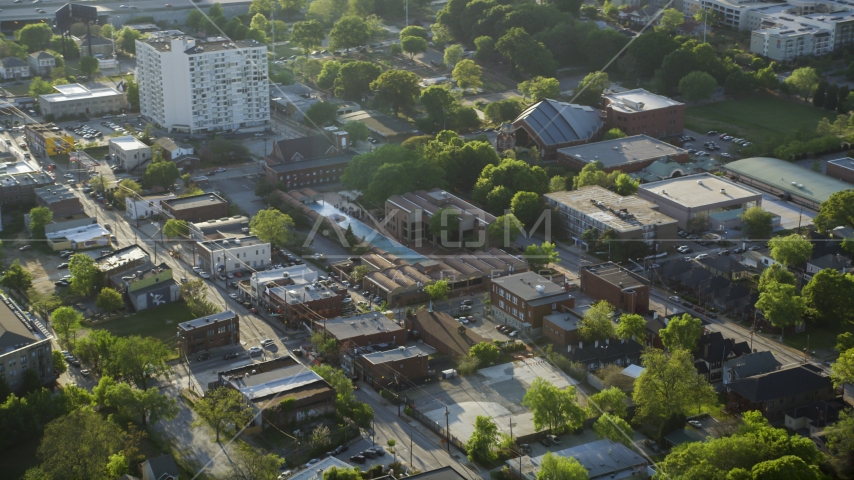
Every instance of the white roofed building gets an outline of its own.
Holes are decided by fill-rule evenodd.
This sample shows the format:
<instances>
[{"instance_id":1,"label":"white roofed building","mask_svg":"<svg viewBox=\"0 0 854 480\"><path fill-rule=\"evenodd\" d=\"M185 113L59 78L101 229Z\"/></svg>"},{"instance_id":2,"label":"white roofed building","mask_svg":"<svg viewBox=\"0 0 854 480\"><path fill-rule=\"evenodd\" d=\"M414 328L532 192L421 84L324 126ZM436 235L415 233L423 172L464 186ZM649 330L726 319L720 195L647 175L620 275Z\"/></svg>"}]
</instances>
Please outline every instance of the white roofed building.
<instances>
[{"instance_id":1,"label":"white roofed building","mask_svg":"<svg viewBox=\"0 0 854 480\"><path fill-rule=\"evenodd\" d=\"M76 116L82 114L93 115L111 112L118 112L128 107L125 94L113 88L104 88L90 89L80 84L68 84L53 87L58 93L39 95L39 103L42 115L52 114L57 118L65 116Z\"/></svg>"}]
</instances>

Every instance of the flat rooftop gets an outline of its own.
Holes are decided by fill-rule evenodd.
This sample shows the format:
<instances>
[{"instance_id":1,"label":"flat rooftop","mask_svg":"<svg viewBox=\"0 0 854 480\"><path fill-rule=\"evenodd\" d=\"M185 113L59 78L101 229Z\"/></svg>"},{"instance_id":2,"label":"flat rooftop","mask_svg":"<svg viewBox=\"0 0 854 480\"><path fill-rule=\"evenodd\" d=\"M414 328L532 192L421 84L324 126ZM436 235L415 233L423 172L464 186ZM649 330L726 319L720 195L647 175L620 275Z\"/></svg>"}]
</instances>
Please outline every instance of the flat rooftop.
<instances>
[{"instance_id":1,"label":"flat rooftop","mask_svg":"<svg viewBox=\"0 0 854 480\"><path fill-rule=\"evenodd\" d=\"M202 206L209 205L216 203L228 203L221 197L214 193L206 193L197 195L174 199L163 200L162 203L169 206L175 210L180 210L197 208Z\"/></svg>"},{"instance_id":2,"label":"flat rooftop","mask_svg":"<svg viewBox=\"0 0 854 480\"><path fill-rule=\"evenodd\" d=\"M262 241L256 236L246 236L238 238L210 240L201 242L198 244L204 248L211 251L235 249L259 245L266 245L267 243Z\"/></svg>"},{"instance_id":3,"label":"flat rooftop","mask_svg":"<svg viewBox=\"0 0 854 480\"><path fill-rule=\"evenodd\" d=\"M851 184L799 166L787 161L766 157L753 157L732 162L722 166L726 171L742 176L783 191L793 196L804 198L816 203L823 203L834 193L852 188Z\"/></svg>"},{"instance_id":4,"label":"flat rooftop","mask_svg":"<svg viewBox=\"0 0 854 480\"><path fill-rule=\"evenodd\" d=\"M230 319L238 318L237 314L230 310L226 310L226 311L184 322L178 325L179 329L186 331L190 331L196 328L220 321L232 320Z\"/></svg>"},{"instance_id":5,"label":"flat rooftop","mask_svg":"<svg viewBox=\"0 0 854 480\"><path fill-rule=\"evenodd\" d=\"M848 157L838 159L829 161L828 160L828 164L832 164L841 168L854 171L854 159Z\"/></svg>"},{"instance_id":6,"label":"flat rooftop","mask_svg":"<svg viewBox=\"0 0 854 480\"><path fill-rule=\"evenodd\" d=\"M130 284L134 283L156 276L164 271L171 270L171 268L167 263L162 263L157 266L143 270L139 270L143 273L137 275L131 280L127 282Z\"/></svg>"},{"instance_id":7,"label":"flat rooftop","mask_svg":"<svg viewBox=\"0 0 854 480\"><path fill-rule=\"evenodd\" d=\"M522 273L500 277L493 279L493 283L497 285L522 299L527 301L564 294L565 292L561 286L540 275L535 272L530 271Z\"/></svg>"},{"instance_id":8,"label":"flat rooftop","mask_svg":"<svg viewBox=\"0 0 854 480\"><path fill-rule=\"evenodd\" d=\"M687 155L687 151L646 135L638 135L629 137L558 149L559 153L587 163L601 162L605 169L669 156Z\"/></svg>"},{"instance_id":9,"label":"flat rooftop","mask_svg":"<svg viewBox=\"0 0 854 480\"><path fill-rule=\"evenodd\" d=\"M543 319L548 321L566 331L576 331L581 323L581 318L568 312L563 313L554 313L544 316Z\"/></svg>"},{"instance_id":10,"label":"flat rooftop","mask_svg":"<svg viewBox=\"0 0 854 480\"><path fill-rule=\"evenodd\" d=\"M34 194L47 204L50 204L72 199L78 199L74 192L68 185L62 184L57 184L35 189Z\"/></svg>"},{"instance_id":11,"label":"flat rooftop","mask_svg":"<svg viewBox=\"0 0 854 480\"><path fill-rule=\"evenodd\" d=\"M0 174L16 175L30 173L36 173L39 168L34 168L31 164L25 161L14 161L12 162L4 163L0 164Z\"/></svg>"},{"instance_id":12,"label":"flat rooftop","mask_svg":"<svg viewBox=\"0 0 854 480\"><path fill-rule=\"evenodd\" d=\"M54 183L54 178L45 173L21 173L13 175L5 174L0 174L0 185L6 187L28 185L49 185Z\"/></svg>"},{"instance_id":13,"label":"flat rooftop","mask_svg":"<svg viewBox=\"0 0 854 480\"><path fill-rule=\"evenodd\" d=\"M640 185L639 189L667 199L689 208L696 208L731 200L740 200L745 201L761 199L761 192L751 188L736 183L724 177L703 173L705 174L689 175Z\"/></svg>"},{"instance_id":14,"label":"flat rooftop","mask_svg":"<svg viewBox=\"0 0 854 480\"><path fill-rule=\"evenodd\" d=\"M350 121L358 121L366 125L371 130L386 137L391 136L407 134L416 130L411 124L393 117L377 112L362 110L350 113L342 114L337 117L337 121L342 125Z\"/></svg>"},{"instance_id":15,"label":"flat rooftop","mask_svg":"<svg viewBox=\"0 0 854 480\"><path fill-rule=\"evenodd\" d=\"M326 157L320 157L312 159L295 162L282 163L271 165L266 165L265 167L270 169L277 173L283 173L311 168L324 167L349 162L356 156L348 154L344 154Z\"/></svg>"},{"instance_id":16,"label":"flat rooftop","mask_svg":"<svg viewBox=\"0 0 854 480\"><path fill-rule=\"evenodd\" d=\"M550 202L560 204L561 208L565 207L579 212L588 216L617 231L623 232L636 230L641 228L645 225L662 225L676 222L676 220L658 211L658 206L652 202L643 199L635 195L621 196L602 187L593 185L576 190L547 193L545 196Z\"/></svg>"},{"instance_id":17,"label":"flat rooftop","mask_svg":"<svg viewBox=\"0 0 854 480\"><path fill-rule=\"evenodd\" d=\"M34 333L29 330L24 322L23 314L19 311L14 310L14 305L8 297L2 295L2 302L0 302L0 355L2 355L40 340Z\"/></svg>"},{"instance_id":18,"label":"flat rooftop","mask_svg":"<svg viewBox=\"0 0 854 480\"><path fill-rule=\"evenodd\" d=\"M399 325L378 312L373 312L356 316L346 317L339 317L322 322L317 322L318 325L325 325L326 330L340 341L350 338L373 334L379 332L398 332L404 336L404 329Z\"/></svg>"},{"instance_id":19,"label":"flat rooftop","mask_svg":"<svg viewBox=\"0 0 854 480\"><path fill-rule=\"evenodd\" d=\"M106 238L112 233L99 224L92 224L83 226L75 227L69 229L46 233L46 238L55 241L65 239L73 242L82 243L93 239L102 237ZM105 241L102 245L106 245Z\"/></svg>"},{"instance_id":20,"label":"flat rooftop","mask_svg":"<svg viewBox=\"0 0 854 480\"><path fill-rule=\"evenodd\" d=\"M96 99L114 96L120 96L124 94L112 88L100 88L91 90L80 84L66 84L66 85L53 86L59 93L48 94L39 96L40 101L55 102L90 99Z\"/></svg>"},{"instance_id":21,"label":"flat rooftop","mask_svg":"<svg viewBox=\"0 0 854 480\"><path fill-rule=\"evenodd\" d=\"M134 151L140 149L149 149L150 147L136 138L132 136L122 136L122 137L109 138L109 143L125 151Z\"/></svg>"},{"instance_id":22,"label":"flat rooftop","mask_svg":"<svg viewBox=\"0 0 854 480\"><path fill-rule=\"evenodd\" d=\"M363 355L363 359L375 365L383 364L389 362L401 360L414 357L428 356L428 353L422 350L417 346L413 346L409 347L400 347L390 350Z\"/></svg>"},{"instance_id":23,"label":"flat rooftop","mask_svg":"<svg viewBox=\"0 0 854 480\"><path fill-rule=\"evenodd\" d=\"M583 266L582 269L606 281L612 285L625 289L645 286L649 283L640 276L617 264L611 262L599 264Z\"/></svg>"},{"instance_id":24,"label":"flat rooftop","mask_svg":"<svg viewBox=\"0 0 854 480\"><path fill-rule=\"evenodd\" d=\"M101 271L111 270L126 263L144 259L149 257L148 253L138 245L131 245L118 250L106 255L95 258L96 263Z\"/></svg>"},{"instance_id":25,"label":"flat rooftop","mask_svg":"<svg viewBox=\"0 0 854 480\"><path fill-rule=\"evenodd\" d=\"M644 89L640 88L618 93L604 94L603 98L610 100L609 108L626 113L634 113L659 109L676 106L683 105L682 103L663 96L652 93Z\"/></svg>"},{"instance_id":26,"label":"flat rooftop","mask_svg":"<svg viewBox=\"0 0 854 480\"><path fill-rule=\"evenodd\" d=\"M310 275L299 277L292 277L288 276L294 283L289 285L269 287L270 293L280 298L285 302L291 305L310 302L338 296L340 291L343 296L343 290L335 291L320 284L315 285L310 283L317 277L312 278ZM285 278L283 269L270 271L270 273L277 272L279 278ZM276 279L269 279L268 281L273 281Z\"/></svg>"}]
</instances>

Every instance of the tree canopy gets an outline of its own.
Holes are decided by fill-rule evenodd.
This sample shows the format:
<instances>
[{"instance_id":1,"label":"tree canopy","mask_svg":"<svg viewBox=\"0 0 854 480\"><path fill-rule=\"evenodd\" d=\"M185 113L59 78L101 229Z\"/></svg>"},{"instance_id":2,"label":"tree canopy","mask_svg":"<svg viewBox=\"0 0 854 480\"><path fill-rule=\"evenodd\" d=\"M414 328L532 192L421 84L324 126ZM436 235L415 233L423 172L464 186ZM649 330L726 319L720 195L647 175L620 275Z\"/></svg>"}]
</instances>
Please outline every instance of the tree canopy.
<instances>
[{"instance_id":1,"label":"tree canopy","mask_svg":"<svg viewBox=\"0 0 854 480\"><path fill-rule=\"evenodd\" d=\"M797 234L793 234L783 237L774 237L768 243L772 258L777 261L788 267L798 265L806 262L811 256L813 247L810 241Z\"/></svg>"},{"instance_id":2,"label":"tree canopy","mask_svg":"<svg viewBox=\"0 0 854 480\"><path fill-rule=\"evenodd\" d=\"M377 101L388 106L398 115L401 108L407 108L414 105L421 92L419 84L421 78L412 72L401 70L387 70L381 74L370 85L371 90L375 92Z\"/></svg>"},{"instance_id":3,"label":"tree canopy","mask_svg":"<svg viewBox=\"0 0 854 480\"><path fill-rule=\"evenodd\" d=\"M827 200L820 205L819 213L814 220L815 225L820 231L825 232L837 227L842 226L854 228L854 189L849 189L833 193Z\"/></svg>"},{"instance_id":4,"label":"tree canopy","mask_svg":"<svg viewBox=\"0 0 854 480\"><path fill-rule=\"evenodd\" d=\"M615 337L615 328L612 320L612 316L614 312L614 307L606 301L598 301L589 307L578 326L578 332L582 339L588 342L592 342L597 341L601 342Z\"/></svg>"},{"instance_id":5,"label":"tree canopy","mask_svg":"<svg viewBox=\"0 0 854 480\"><path fill-rule=\"evenodd\" d=\"M679 349L694 351L703 331L702 321L700 319L693 317L690 314L686 313L679 317L674 317L670 319L667 326L659 331L662 342L669 351L673 351Z\"/></svg>"},{"instance_id":6,"label":"tree canopy","mask_svg":"<svg viewBox=\"0 0 854 480\"><path fill-rule=\"evenodd\" d=\"M574 430L581 426L587 415L583 408L578 405L575 386L568 386L562 390L543 378L536 378L523 398L522 405L530 409L533 414L534 425L537 430L548 428L554 433L558 433L567 429Z\"/></svg>"},{"instance_id":7,"label":"tree canopy","mask_svg":"<svg viewBox=\"0 0 854 480\"><path fill-rule=\"evenodd\" d=\"M742 229L747 236L752 239L765 239L770 237L773 227L772 223L773 215L759 206L755 206L746 210L742 215Z\"/></svg>"},{"instance_id":8,"label":"tree canopy","mask_svg":"<svg viewBox=\"0 0 854 480\"><path fill-rule=\"evenodd\" d=\"M652 348L645 350L641 357L644 370L635 382L632 398L637 406L636 417L639 421L659 424L671 414L687 412L689 408L695 408L715 401L716 395L714 388L699 374L694 366L692 353L687 350L678 349L668 352Z\"/></svg>"},{"instance_id":9,"label":"tree canopy","mask_svg":"<svg viewBox=\"0 0 854 480\"><path fill-rule=\"evenodd\" d=\"M359 155L350 162L343 172L342 181L348 187L361 191L366 200L379 205L391 196L417 190L428 190L446 185L442 168L432 162L425 162L419 152L397 145L387 144L372 152Z\"/></svg>"}]
</instances>

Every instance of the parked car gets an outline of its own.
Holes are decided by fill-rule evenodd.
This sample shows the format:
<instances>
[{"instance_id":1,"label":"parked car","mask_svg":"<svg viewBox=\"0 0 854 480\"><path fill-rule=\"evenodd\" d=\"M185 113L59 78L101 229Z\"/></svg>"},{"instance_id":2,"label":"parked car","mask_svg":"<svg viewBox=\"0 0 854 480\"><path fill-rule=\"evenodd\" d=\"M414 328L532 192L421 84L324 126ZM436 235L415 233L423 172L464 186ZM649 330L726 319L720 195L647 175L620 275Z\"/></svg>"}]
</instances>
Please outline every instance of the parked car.
<instances>
[{"instance_id":1,"label":"parked car","mask_svg":"<svg viewBox=\"0 0 854 480\"><path fill-rule=\"evenodd\" d=\"M354 455L349 458L350 462L352 462L362 464L366 463L366 458L364 455L358 454L359 455Z\"/></svg>"},{"instance_id":2,"label":"parked car","mask_svg":"<svg viewBox=\"0 0 854 480\"><path fill-rule=\"evenodd\" d=\"M372 450L368 449L358 454L367 458L374 459L378 457L377 453Z\"/></svg>"},{"instance_id":3,"label":"parked car","mask_svg":"<svg viewBox=\"0 0 854 480\"><path fill-rule=\"evenodd\" d=\"M248 356L253 356L259 354L263 352L262 348L258 346L253 346L255 347L251 347L248 351Z\"/></svg>"},{"instance_id":4,"label":"parked car","mask_svg":"<svg viewBox=\"0 0 854 480\"><path fill-rule=\"evenodd\" d=\"M306 465L306 467L309 467L314 465L320 462L320 459L316 458L309 460Z\"/></svg>"},{"instance_id":5,"label":"parked car","mask_svg":"<svg viewBox=\"0 0 854 480\"><path fill-rule=\"evenodd\" d=\"M544 446L547 447L551 446L551 442L550 441L547 437L542 437L544 438L540 439L540 443Z\"/></svg>"},{"instance_id":6,"label":"parked car","mask_svg":"<svg viewBox=\"0 0 854 480\"><path fill-rule=\"evenodd\" d=\"M701 260L709 257L709 255L707 254L700 254L695 257L696 260Z\"/></svg>"},{"instance_id":7,"label":"parked car","mask_svg":"<svg viewBox=\"0 0 854 480\"><path fill-rule=\"evenodd\" d=\"M25 251L29 250L33 248L32 245L25 245L19 248L20 251Z\"/></svg>"},{"instance_id":8,"label":"parked car","mask_svg":"<svg viewBox=\"0 0 854 480\"><path fill-rule=\"evenodd\" d=\"M687 423L692 426L699 429L703 427L702 423L697 420L688 420L688 422Z\"/></svg>"},{"instance_id":9,"label":"parked car","mask_svg":"<svg viewBox=\"0 0 854 480\"><path fill-rule=\"evenodd\" d=\"M80 371L81 375L88 377L90 374L91 373L89 369L83 369Z\"/></svg>"},{"instance_id":10,"label":"parked car","mask_svg":"<svg viewBox=\"0 0 854 480\"><path fill-rule=\"evenodd\" d=\"M197 357L197 361L204 361L210 359L210 354L206 352L204 353L203 353Z\"/></svg>"},{"instance_id":11,"label":"parked car","mask_svg":"<svg viewBox=\"0 0 854 480\"><path fill-rule=\"evenodd\" d=\"M660 448L658 444L653 440L647 439L643 441L644 445L655 453L659 453L660 452Z\"/></svg>"},{"instance_id":12,"label":"parked car","mask_svg":"<svg viewBox=\"0 0 854 480\"><path fill-rule=\"evenodd\" d=\"M69 263L65 262L63 262L57 266L57 269L66 269L69 267Z\"/></svg>"},{"instance_id":13,"label":"parked car","mask_svg":"<svg viewBox=\"0 0 854 480\"><path fill-rule=\"evenodd\" d=\"M532 451L532 449L530 445L528 444L520 444L518 446L521 451L525 453L531 453Z\"/></svg>"},{"instance_id":14,"label":"parked car","mask_svg":"<svg viewBox=\"0 0 854 480\"><path fill-rule=\"evenodd\" d=\"M57 286L69 286L70 284L70 283L64 280L61 280L54 282L54 285Z\"/></svg>"},{"instance_id":15,"label":"parked car","mask_svg":"<svg viewBox=\"0 0 854 480\"><path fill-rule=\"evenodd\" d=\"M546 435L553 444L557 445L561 444L561 442L560 438L555 435Z\"/></svg>"},{"instance_id":16,"label":"parked car","mask_svg":"<svg viewBox=\"0 0 854 480\"><path fill-rule=\"evenodd\" d=\"M266 338L261 342L261 345L264 347L274 345L274 341L272 339Z\"/></svg>"},{"instance_id":17,"label":"parked car","mask_svg":"<svg viewBox=\"0 0 854 480\"><path fill-rule=\"evenodd\" d=\"M226 360L235 359L233 358L238 358L239 354L235 352L231 352L233 353L228 353L224 355L223 359Z\"/></svg>"}]
</instances>

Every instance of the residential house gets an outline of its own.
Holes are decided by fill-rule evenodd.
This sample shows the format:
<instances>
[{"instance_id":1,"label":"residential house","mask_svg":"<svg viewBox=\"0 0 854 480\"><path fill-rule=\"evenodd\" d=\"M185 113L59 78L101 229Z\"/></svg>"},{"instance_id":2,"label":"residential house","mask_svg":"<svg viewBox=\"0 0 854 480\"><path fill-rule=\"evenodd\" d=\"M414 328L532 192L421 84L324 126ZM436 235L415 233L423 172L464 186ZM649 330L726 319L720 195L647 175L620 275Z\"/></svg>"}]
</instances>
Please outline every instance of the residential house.
<instances>
[{"instance_id":1,"label":"residential house","mask_svg":"<svg viewBox=\"0 0 854 480\"><path fill-rule=\"evenodd\" d=\"M647 6L636 10L630 14L629 20L632 27L641 28L647 25L653 26L657 24L659 15L661 8L651 6Z\"/></svg>"},{"instance_id":2,"label":"residential house","mask_svg":"<svg viewBox=\"0 0 854 480\"><path fill-rule=\"evenodd\" d=\"M727 410L733 414L756 409L771 421L783 420L784 412L822 400L830 400L836 397L835 389L830 378L820 367L809 364L791 366L770 372L733 381L726 385L727 393Z\"/></svg>"},{"instance_id":3,"label":"residential house","mask_svg":"<svg viewBox=\"0 0 854 480\"><path fill-rule=\"evenodd\" d=\"M808 260L806 264L806 269L803 280L808 281L816 274L822 270L831 269L841 274L842 274L852 271L852 264L851 259L839 254L829 254Z\"/></svg>"},{"instance_id":4,"label":"residential house","mask_svg":"<svg viewBox=\"0 0 854 480\"><path fill-rule=\"evenodd\" d=\"M586 346L583 342L579 342L577 346L568 344L565 356L572 361L581 363L589 370L596 370L607 365L628 366L632 364L640 364L640 357L645 347L636 341L621 339L607 339L603 341L588 342Z\"/></svg>"},{"instance_id":5,"label":"residential house","mask_svg":"<svg viewBox=\"0 0 854 480\"><path fill-rule=\"evenodd\" d=\"M730 338L724 338L720 332L712 332L701 336L693 353L695 358L694 364L700 374L704 376L708 382L712 383L721 381L723 376L723 368L725 361L739 357L750 353L750 348L747 342L737 342Z\"/></svg>"},{"instance_id":6,"label":"residential house","mask_svg":"<svg viewBox=\"0 0 854 480\"><path fill-rule=\"evenodd\" d=\"M27 78L30 76L29 67L26 62L15 57L8 57L6 58L0 59L0 75L5 80L17 80L23 78Z\"/></svg>"},{"instance_id":7,"label":"residential house","mask_svg":"<svg viewBox=\"0 0 854 480\"><path fill-rule=\"evenodd\" d=\"M490 293L492 312L497 321L508 324L523 331L527 335L538 337L542 332L544 316L557 312L575 307L575 298L567 292L563 286L557 284L535 272L530 271L493 279Z\"/></svg>"},{"instance_id":8,"label":"residential house","mask_svg":"<svg viewBox=\"0 0 854 480\"><path fill-rule=\"evenodd\" d=\"M81 37L72 37L75 42L80 47L81 55L88 56L100 55L105 57L112 56L114 48L112 40L96 35L87 34Z\"/></svg>"},{"instance_id":9,"label":"residential house","mask_svg":"<svg viewBox=\"0 0 854 480\"><path fill-rule=\"evenodd\" d=\"M180 476L180 472L171 454L165 454L161 456L145 460L139 467L142 480L179 480Z\"/></svg>"},{"instance_id":10,"label":"residential house","mask_svg":"<svg viewBox=\"0 0 854 480\"><path fill-rule=\"evenodd\" d=\"M742 264L748 267L761 271L777 263L771 256L769 248L763 248L756 250L749 250L738 256Z\"/></svg>"},{"instance_id":11,"label":"residential house","mask_svg":"<svg viewBox=\"0 0 854 480\"><path fill-rule=\"evenodd\" d=\"M565 458L573 458L582 466L590 480L636 478L647 478L649 463L645 456L641 455L622 444L608 439L603 439L553 452L555 456ZM510 470L512 477L522 479L537 479L545 455L533 457L523 455L519 458L513 458L505 461L506 468Z\"/></svg>"},{"instance_id":12,"label":"residential house","mask_svg":"<svg viewBox=\"0 0 854 480\"><path fill-rule=\"evenodd\" d=\"M160 137L154 143L161 147L163 159L169 161L173 161L179 157L187 155L194 155L194 147L189 144L177 142L171 138L167 137Z\"/></svg>"},{"instance_id":13,"label":"residential house","mask_svg":"<svg viewBox=\"0 0 854 480\"><path fill-rule=\"evenodd\" d=\"M654 312L654 317L646 321L645 336L642 343L646 346L651 346L663 350L664 346L660 336L660 331L666 327L669 321L668 319L663 316L658 315L658 313Z\"/></svg>"},{"instance_id":14,"label":"residential house","mask_svg":"<svg viewBox=\"0 0 854 480\"><path fill-rule=\"evenodd\" d=\"M56 66L56 58L51 54L45 51L37 51L29 54L27 59L33 76L49 77L53 68Z\"/></svg>"},{"instance_id":15,"label":"residential house","mask_svg":"<svg viewBox=\"0 0 854 480\"><path fill-rule=\"evenodd\" d=\"M750 277L751 273L748 268L735 259L729 256L716 256L705 258L699 261L700 265L714 275L723 277L730 281L734 281Z\"/></svg>"},{"instance_id":16,"label":"residential house","mask_svg":"<svg viewBox=\"0 0 854 480\"><path fill-rule=\"evenodd\" d=\"M780 368L782 365L774 356L770 351L762 351L748 354L724 361L724 370L723 382L726 386L731 382L750 377L771 372Z\"/></svg>"},{"instance_id":17,"label":"residential house","mask_svg":"<svg viewBox=\"0 0 854 480\"><path fill-rule=\"evenodd\" d=\"M839 420L839 413L844 407L844 403L839 400L834 400L826 401L822 400L790 410L785 413L785 427L805 437L811 437L822 432L827 425L835 423Z\"/></svg>"}]
</instances>

